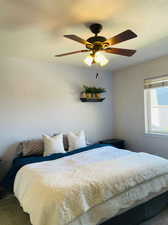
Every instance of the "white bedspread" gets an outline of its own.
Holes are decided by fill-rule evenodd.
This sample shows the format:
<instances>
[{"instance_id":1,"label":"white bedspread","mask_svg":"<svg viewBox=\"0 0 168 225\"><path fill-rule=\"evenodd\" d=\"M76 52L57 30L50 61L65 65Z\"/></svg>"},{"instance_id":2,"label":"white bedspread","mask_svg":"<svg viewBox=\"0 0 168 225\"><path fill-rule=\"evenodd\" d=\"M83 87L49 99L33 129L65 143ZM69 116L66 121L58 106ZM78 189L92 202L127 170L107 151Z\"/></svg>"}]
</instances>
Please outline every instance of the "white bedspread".
<instances>
[{"instance_id":1,"label":"white bedspread","mask_svg":"<svg viewBox=\"0 0 168 225\"><path fill-rule=\"evenodd\" d=\"M29 213L31 221L33 225L63 225L72 223L76 219L93 208L111 199L115 198L119 195L129 191L137 186L168 174L168 160L145 153L135 153L124 150L121 150L108 146L107 147L99 148L63 158L51 161L30 164L20 169L17 174L14 186L14 192L25 212ZM159 190L167 185L168 179L164 183L163 180ZM123 207L118 205L118 209Z\"/></svg>"}]
</instances>

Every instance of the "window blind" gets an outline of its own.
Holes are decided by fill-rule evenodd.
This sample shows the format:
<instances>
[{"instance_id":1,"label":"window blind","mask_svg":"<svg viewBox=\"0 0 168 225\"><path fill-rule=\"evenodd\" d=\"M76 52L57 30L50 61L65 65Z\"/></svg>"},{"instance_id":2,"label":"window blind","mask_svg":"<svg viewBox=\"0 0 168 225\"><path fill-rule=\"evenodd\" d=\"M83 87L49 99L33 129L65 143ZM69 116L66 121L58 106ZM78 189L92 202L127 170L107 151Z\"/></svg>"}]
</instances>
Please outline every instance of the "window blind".
<instances>
[{"instance_id":1,"label":"window blind","mask_svg":"<svg viewBox=\"0 0 168 225\"><path fill-rule=\"evenodd\" d=\"M168 75L166 75L158 77L154 78L146 79L144 81L144 89L149 89L153 88L166 87L164 86L168 87Z\"/></svg>"}]
</instances>

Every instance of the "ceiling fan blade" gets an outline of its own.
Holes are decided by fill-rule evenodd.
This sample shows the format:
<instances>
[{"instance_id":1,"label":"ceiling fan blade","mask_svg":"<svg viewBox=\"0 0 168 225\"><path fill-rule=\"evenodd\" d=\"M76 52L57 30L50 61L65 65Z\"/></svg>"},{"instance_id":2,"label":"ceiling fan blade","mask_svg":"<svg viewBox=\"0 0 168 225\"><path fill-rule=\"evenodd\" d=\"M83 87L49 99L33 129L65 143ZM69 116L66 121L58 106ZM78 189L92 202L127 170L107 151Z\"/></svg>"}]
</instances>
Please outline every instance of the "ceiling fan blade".
<instances>
[{"instance_id":1,"label":"ceiling fan blade","mask_svg":"<svg viewBox=\"0 0 168 225\"><path fill-rule=\"evenodd\" d=\"M130 57L131 56L135 54L136 52L136 50L127 49L117 48L108 48L104 49L105 52L119 55L126 56Z\"/></svg>"},{"instance_id":2,"label":"ceiling fan blade","mask_svg":"<svg viewBox=\"0 0 168 225\"><path fill-rule=\"evenodd\" d=\"M57 55L54 56L57 57L65 56L78 53L89 52L91 50L86 50L88 49L84 50L80 50L66 53Z\"/></svg>"},{"instance_id":3,"label":"ceiling fan blade","mask_svg":"<svg viewBox=\"0 0 168 225\"><path fill-rule=\"evenodd\" d=\"M70 35L65 35L63 36L74 41L76 41L85 45L88 43L90 43L76 35L72 34Z\"/></svg>"},{"instance_id":4,"label":"ceiling fan blade","mask_svg":"<svg viewBox=\"0 0 168 225\"><path fill-rule=\"evenodd\" d=\"M128 30L125 31L111 38L104 42L108 42L110 45L114 45L124 41L126 41L137 37L137 34L136 34L132 31L128 29Z\"/></svg>"}]
</instances>

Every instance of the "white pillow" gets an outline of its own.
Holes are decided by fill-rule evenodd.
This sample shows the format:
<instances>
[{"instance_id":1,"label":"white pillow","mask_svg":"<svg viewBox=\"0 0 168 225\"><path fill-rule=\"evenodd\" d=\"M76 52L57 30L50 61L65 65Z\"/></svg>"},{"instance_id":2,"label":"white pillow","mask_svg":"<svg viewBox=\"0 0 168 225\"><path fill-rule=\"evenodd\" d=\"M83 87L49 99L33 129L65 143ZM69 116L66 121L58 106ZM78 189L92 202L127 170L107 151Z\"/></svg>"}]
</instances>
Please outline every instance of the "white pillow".
<instances>
[{"instance_id":1,"label":"white pillow","mask_svg":"<svg viewBox=\"0 0 168 225\"><path fill-rule=\"evenodd\" d=\"M80 133L75 133L71 132L67 135L69 148L68 150L70 151L80 148L85 147L87 146L85 132L83 131L78 132Z\"/></svg>"},{"instance_id":2,"label":"white pillow","mask_svg":"<svg viewBox=\"0 0 168 225\"><path fill-rule=\"evenodd\" d=\"M65 153L63 142L63 134L58 134L58 135L50 137L51 136L43 135L44 147L44 151L43 156L48 156L55 153Z\"/></svg>"}]
</instances>

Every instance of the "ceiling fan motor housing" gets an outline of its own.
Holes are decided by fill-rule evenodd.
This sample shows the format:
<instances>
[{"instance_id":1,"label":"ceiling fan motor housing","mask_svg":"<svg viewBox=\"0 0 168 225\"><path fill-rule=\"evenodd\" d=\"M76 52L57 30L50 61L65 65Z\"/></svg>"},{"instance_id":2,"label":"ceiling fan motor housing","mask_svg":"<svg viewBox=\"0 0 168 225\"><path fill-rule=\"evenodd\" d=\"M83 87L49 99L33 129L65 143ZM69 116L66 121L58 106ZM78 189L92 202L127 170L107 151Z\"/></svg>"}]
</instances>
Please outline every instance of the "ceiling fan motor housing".
<instances>
[{"instance_id":1,"label":"ceiling fan motor housing","mask_svg":"<svg viewBox=\"0 0 168 225\"><path fill-rule=\"evenodd\" d=\"M92 44L90 45L91 44L86 44L86 48L96 50L96 51L101 50L104 48L109 47L109 44L106 42L104 41L108 40L104 37L102 36L93 36L87 39L87 41Z\"/></svg>"},{"instance_id":2,"label":"ceiling fan motor housing","mask_svg":"<svg viewBox=\"0 0 168 225\"><path fill-rule=\"evenodd\" d=\"M105 37L101 36L94 36L89 38L88 37L87 41L94 44L96 42L103 42L107 40Z\"/></svg>"}]
</instances>

